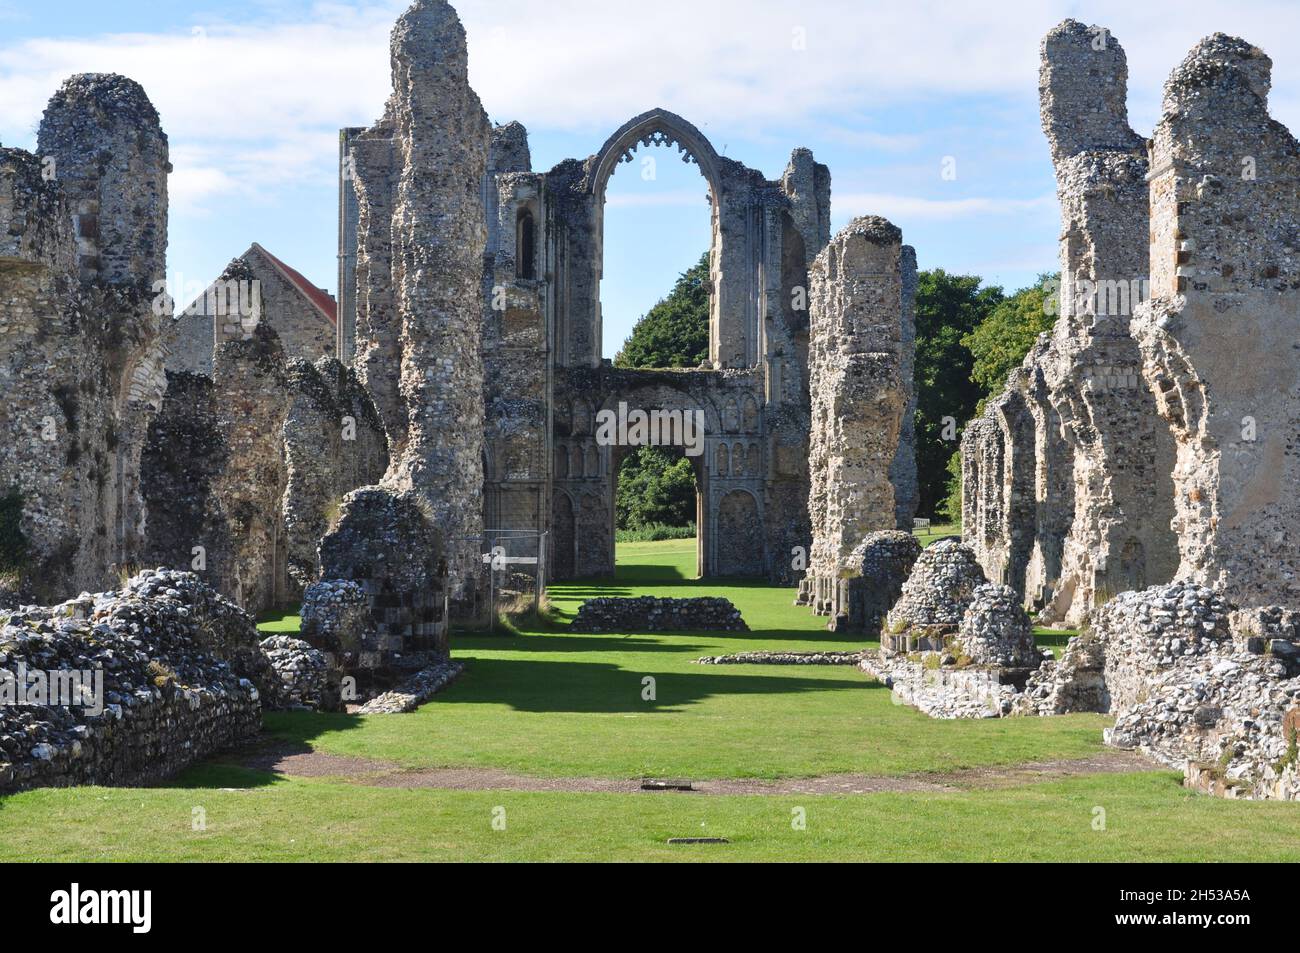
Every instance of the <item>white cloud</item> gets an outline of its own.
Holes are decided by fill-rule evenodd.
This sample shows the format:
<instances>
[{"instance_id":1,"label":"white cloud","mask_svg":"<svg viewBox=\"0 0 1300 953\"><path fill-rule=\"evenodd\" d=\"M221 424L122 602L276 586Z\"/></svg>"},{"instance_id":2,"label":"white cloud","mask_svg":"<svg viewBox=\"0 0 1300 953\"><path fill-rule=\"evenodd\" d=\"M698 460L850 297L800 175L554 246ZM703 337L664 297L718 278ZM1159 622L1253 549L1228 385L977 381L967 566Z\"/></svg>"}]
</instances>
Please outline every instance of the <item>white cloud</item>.
<instances>
[{"instance_id":1,"label":"white cloud","mask_svg":"<svg viewBox=\"0 0 1300 953\"><path fill-rule=\"evenodd\" d=\"M140 82L158 111L173 151L172 193L181 203L196 202L232 189L254 194L285 182L333 176L339 126L371 123L380 113L389 88L387 44L395 4L351 10L327 7L314 22L243 25L215 24L189 31L160 34L121 34L79 39L36 39L0 47L0 134L30 147L45 103L63 79L77 72L119 72Z\"/></svg>"},{"instance_id":2,"label":"white cloud","mask_svg":"<svg viewBox=\"0 0 1300 953\"><path fill-rule=\"evenodd\" d=\"M657 105L676 111L705 131L720 150L735 142L810 146L850 155L916 151L959 123L967 104L994 105L1018 131L1001 148L1043 148L1036 132L1038 47L1042 34L1078 6L1067 0L1011 0L996 7L932 0L901 4L830 0L793 5L784 0L658 0L653 4L599 0L461 0L457 5L469 34L471 79L494 121L516 119L555 142L576 131L594 148L625 119ZM64 25L49 12L50 37L0 43L0 141L29 146L47 98L69 73L119 71L143 83L173 144L173 228L189 228L188 218L272 201L287 184L318 184L331 202L338 127L373 123L389 94L388 35L406 0L361 0L353 5L322 3L300 20L287 19L270 3L266 19L245 23L207 22L196 36L188 26L169 32L57 38ZM1099 0L1088 7L1087 18L1109 27L1128 51L1133 126L1147 133L1157 117L1162 82L1200 36L1222 29L1261 44L1274 59L1273 115L1300 131L1300 32L1285 28L1295 17L1288 0L1184 0L1175 18L1155 5ZM877 213L900 222L965 222L984 215L1053 215L1051 197L942 199L901 194L905 186L860 175L879 191L834 192L835 215ZM645 197L610 195L615 204L695 204L698 194ZM832 172L852 172L852 163L836 162Z\"/></svg>"}]
</instances>

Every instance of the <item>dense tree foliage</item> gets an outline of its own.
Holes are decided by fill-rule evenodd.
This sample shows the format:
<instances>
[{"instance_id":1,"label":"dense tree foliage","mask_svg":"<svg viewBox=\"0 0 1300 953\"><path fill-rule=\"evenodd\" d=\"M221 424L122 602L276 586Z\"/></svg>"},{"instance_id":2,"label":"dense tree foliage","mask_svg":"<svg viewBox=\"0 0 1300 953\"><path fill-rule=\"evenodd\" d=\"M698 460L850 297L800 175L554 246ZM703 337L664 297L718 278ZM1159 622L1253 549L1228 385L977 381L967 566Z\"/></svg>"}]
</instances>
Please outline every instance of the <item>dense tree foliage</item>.
<instances>
[{"instance_id":1,"label":"dense tree foliage","mask_svg":"<svg viewBox=\"0 0 1300 953\"><path fill-rule=\"evenodd\" d=\"M940 268L919 273L916 303L916 449L919 491L918 515L940 519L960 517L960 429L982 410L982 403L1002 389L1008 372L1022 361L1038 334L1050 328L1054 319L1044 306L1045 286L1052 276L1041 276L1039 283L1006 296L1000 286L983 286L979 276L950 274ZM620 367L695 367L707 356L708 336L708 254L679 278L672 291L640 320L613 362ZM654 448L642 448L626 457L620 470L616 507L619 529L638 529L651 524L683 526L695 518L695 485L689 462Z\"/></svg>"},{"instance_id":2,"label":"dense tree foliage","mask_svg":"<svg viewBox=\"0 0 1300 953\"><path fill-rule=\"evenodd\" d=\"M616 504L617 529L634 530L656 525L679 527L693 523L696 515L696 492L694 472L690 460L655 447L641 447L627 454L620 468Z\"/></svg>"},{"instance_id":3,"label":"dense tree foliage","mask_svg":"<svg viewBox=\"0 0 1300 953\"><path fill-rule=\"evenodd\" d=\"M984 403L1001 392L1011 370L1020 365L1040 333L1050 330L1055 320L1055 309L1046 307L1049 292L1057 275L1041 274L1036 284L1022 289L998 302L971 332L963 336L962 343L972 356L971 380L980 388L980 396L972 416L982 412ZM960 453L954 452L945 467L946 492L936 508L935 516L955 521L961 518L961 475Z\"/></svg>"},{"instance_id":4,"label":"dense tree foliage","mask_svg":"<svg viewBox=\"0 0 1300 953\"><path fill-rule=\"evenodd\" d=\"M613 361L615 367L640 368L696 367L707 358L709 333L708 320L709 301L708 288L709 274L708 255L707 251L695 265L680 276L669 294L650 309L637 323Z\"/></svg>"},{"instance_id":5,"label":"dense tree foliage","mask_svg":"<svg viewBox=\"0 0 1300 953\"><path fill-rule=\"evenodd\" d=\"M974 358L964 341L1004 299L1000 286L981 287L980 277L949 274L940 268L919 273L916 301L916 452L919 492L918 515L926 517L944 516L938 507L947 496L949 462L958 449L961 427L973 416L984 392L972 378Z\"/></svg>"},{"instance_id":6,"label":"dense tree foliage","mask_svg":"<svg viewBox=\"0 0 1300 953\"><path fill-rule=\"evenodd\" d=\"M639 320L614 360L614 366L628 368L696 367L707 358L709 329L708 252L691 268L680 276L671 291ZM683 527L694 522L696 507L695 477L690 462L658 448L642 447L626 456L620 468L616 499L616 526L622 530L638 530L653 526Z\"/></svg>"},{"instance_id":7,"label":"dense tree foliage","mask_svg":"<svg viewBox=\"0 0 1300 953\"><path fill-rule=\"evenodd\" d=\"M1040 333L1051 328L1055 319L1054 308L1051 315L1045 306L1046 292L1056 275L1040 275L1037 284L1022 289L1000 302L974 330L963 338L963 343L973 355L972 379L982 388L984 397L988 398L1000 393L1011 370L1020 365Z\"/></svg>"}]
</instances>

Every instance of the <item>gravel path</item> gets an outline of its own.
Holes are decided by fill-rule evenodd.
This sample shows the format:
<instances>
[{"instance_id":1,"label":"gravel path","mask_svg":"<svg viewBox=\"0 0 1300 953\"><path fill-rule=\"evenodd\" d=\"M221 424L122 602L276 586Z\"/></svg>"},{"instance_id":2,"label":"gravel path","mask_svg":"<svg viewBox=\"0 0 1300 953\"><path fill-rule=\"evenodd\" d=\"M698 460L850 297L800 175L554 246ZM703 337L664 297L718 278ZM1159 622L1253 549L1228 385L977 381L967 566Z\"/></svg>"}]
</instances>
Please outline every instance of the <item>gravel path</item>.
<instances>
[{"instance_id":1,"label":"gravel path","mask_svg":"<svg viewBox=\"0 0 1300 953\"><path fill-rule=\"evenodd\" d=\"M474 767L458 768L405 769L394 763L358 757L329 754L294 745L266 742L236 753L233 760L242 766L294 778L335 778L363 785L390 788L423 788L457 790L549 791L592 793L682 793L740 795L787 795L868 794L886 792L951 792L965 790L1006 788L1059 779L1102 774L1163 770L1162 766L1133 752L1109 751L1085 758L966 769L946 773L891 776L844 774L774 780L758 779L661 779L672 785L691 783L690 792L646 789L642 780L577 777L542 777L516 774L499 769Z\"/></svg>"}]
</instances>

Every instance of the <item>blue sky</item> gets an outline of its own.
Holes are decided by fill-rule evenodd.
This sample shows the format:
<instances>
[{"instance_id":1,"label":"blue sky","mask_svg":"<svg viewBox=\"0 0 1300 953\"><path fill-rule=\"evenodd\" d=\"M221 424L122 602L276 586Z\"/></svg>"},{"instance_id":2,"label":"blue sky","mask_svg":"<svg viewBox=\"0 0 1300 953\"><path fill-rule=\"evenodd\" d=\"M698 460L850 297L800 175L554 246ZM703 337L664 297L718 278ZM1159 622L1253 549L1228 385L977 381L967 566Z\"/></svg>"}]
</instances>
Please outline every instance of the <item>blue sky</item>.
<instances>
[{"instance_id":1,"label":"blue sky","mask_svg":"<svg viewBox=\"0 0 1300 953\"><path fill-rule=\"evenodd\" d=\"M519 120L529 128L535 170L543 171L565 158L590 156L625 119L658 105L679 113L702 129L718 151L778 178L795 146L807 146L831 168L833 225L865 213L883 214L900 226L923 268L943 267L1015 289L1055 266L1058 219L1048 152L1039 127L1037 95L1038 40L1066 15L1108 27L1128 52L1130 120L1145 135L1158 117L1161 84L1198 38L1218 29L1263 46L1274 60L1272 112L1294 130L1300 126L1300 14L1290 2L1007 2L995 9L958 2L877 3L860 0L656 0L463 0L456 4L469 34L471 79L493 121ZM183 2L0 0L0 143L31 149L43 105L63 77L78 71L113 70L140 80L159 110L172 147L169 277L175 286L202 286L255 240L326 288L336 290L336 129L371 123L380 113L389 89L387 35L406 0L238 0ZM612 357L633 323L708 246L708 211L699 172L659 149L658 176L649 183L628 165L611 182L606 218L605 353ZM956 179L941 176L945 156L955 160Z\"/></svg>"}]
</instances>

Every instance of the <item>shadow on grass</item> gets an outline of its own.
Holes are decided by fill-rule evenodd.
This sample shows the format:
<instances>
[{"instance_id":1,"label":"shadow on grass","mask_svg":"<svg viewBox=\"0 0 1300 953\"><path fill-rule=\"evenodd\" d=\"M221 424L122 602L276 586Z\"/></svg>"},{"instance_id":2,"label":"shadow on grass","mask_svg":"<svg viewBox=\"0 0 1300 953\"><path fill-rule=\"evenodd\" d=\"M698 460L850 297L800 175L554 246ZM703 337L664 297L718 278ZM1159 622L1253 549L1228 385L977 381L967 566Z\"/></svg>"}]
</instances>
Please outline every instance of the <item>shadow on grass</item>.
<instances>
[{"instance_id":1,"label":"shadow on grass","mask_svg":"<svg viewBox=\"0 0 1300 953\"><path fill-rule=\"evenodd\" d=\"M452 647L453 656L459 658L466 652L485 651L501 651L551 653L606 652L652 652L705 654L706 646L698 643L656 639L642 634L613 634L569 635L567 626L560 625L547 630L529 632L521 636L496 637L492 636L453 636ZM673 632L675 636L705 633L681 633Z\"/></svg>"},{"instance_id":2,"label":"shadow on grass","mask_svg":"<svg viewBox=\"0 0 1300 953\"><path fill-rule=\"evenodd\" d=\"M238 757L232 752L225 752L188 768L175 777L156 785L157 787L187 789L249 789L271 786L282 781L284 776L268 770L262 770L234 763L229 760Z\"/></svg>"},{"instance_id":3,"label":"shadow on grass","mask_svg":"<svg viewBox=\"0 0 1300 953\"><path fill-rule=\"evenodd\" d=\"M429 704L504 704L519 712L632 713L674 712L710 697L724 695L774 695L810 692L880 690L880 683L847 672L843 678L808 678L779 673L776 666L764 666L772 672L736 671L733 666L723 673L710 666L700 666L698 671L674 671L636 670L605 663L479 658L467 667L466 674ZM654 677L655 701L642 699L646 676Z\"/></svg>"},{"instance_id":4,"label":"shadow on grass","mask_svg":"<svg viewBox=\"0 0 1300 953\"><path fill-rule=\"evenodd\" d=\"M475 704L504 705L515 711L538 713L567 713L644 714L676 712L710 697L724 695L774 695L832 691L857 692L882 690L881 683L845 673L847 677L818 679L764 672L713 671L703 665L698 672L630 670L611 664L582 662L475 658L461 678L421 707L415 715L378 715L369 717L385 719L418 717L423 712L436 719L438 706ZM276 739L302 744L307 751L313 740L323 735L360 727L363 721L355 715L311 712L268 712L264 717L264 732ZM654 677L655 700L643 700L644 677Z\"/></svg>"}]
</instances>

